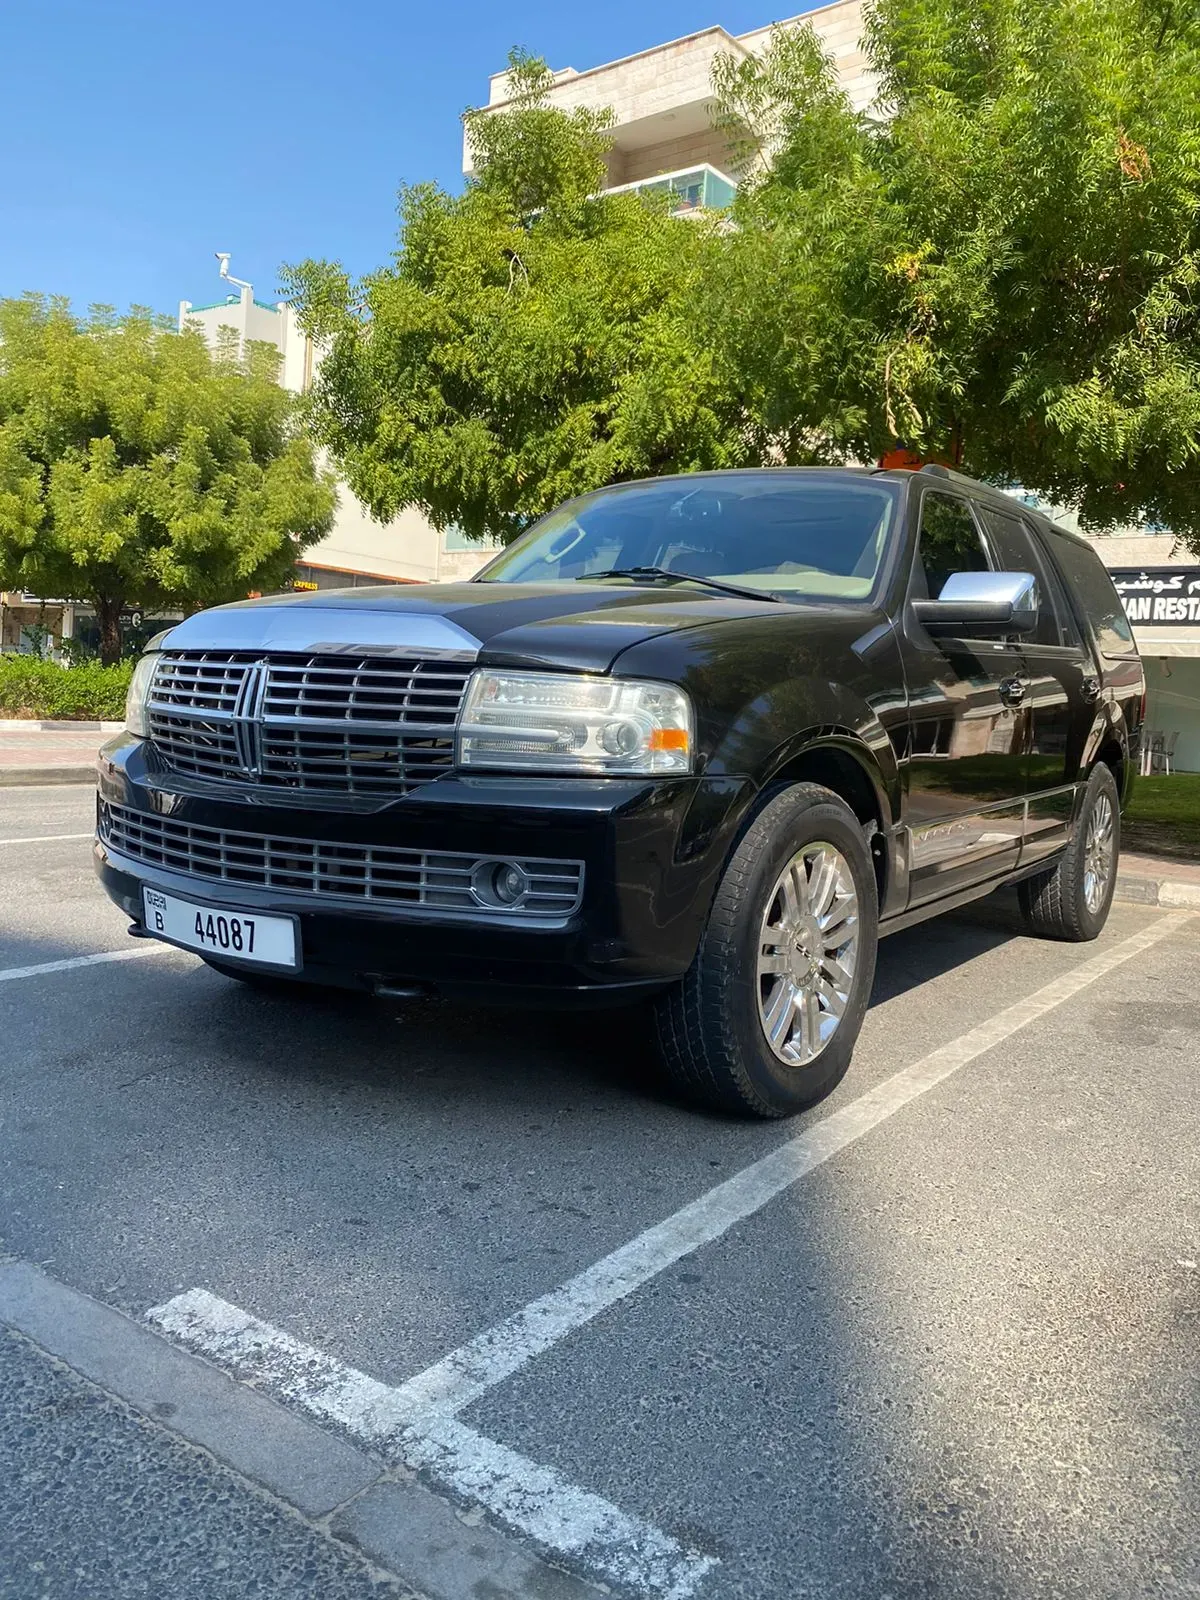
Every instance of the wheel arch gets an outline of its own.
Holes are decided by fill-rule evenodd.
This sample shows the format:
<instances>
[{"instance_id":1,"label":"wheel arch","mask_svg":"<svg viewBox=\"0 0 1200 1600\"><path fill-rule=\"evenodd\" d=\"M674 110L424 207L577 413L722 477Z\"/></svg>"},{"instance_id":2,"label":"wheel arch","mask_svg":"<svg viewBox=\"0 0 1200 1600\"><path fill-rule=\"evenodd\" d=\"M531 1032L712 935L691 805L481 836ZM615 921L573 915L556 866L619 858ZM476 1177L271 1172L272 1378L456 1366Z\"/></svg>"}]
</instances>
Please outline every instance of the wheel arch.
<instances>
[{"instance_id":1,"label":"wheel arch","mask_svg":"<svg viewBox=\"0 0 1200 1600\"><path fill-rule=\"evenodd\" d=\"M1117 789L1122 809L1128 801L1133 779L1133 773L1129 750L1129 741L1124 727L1109 718L1096 732L1096 744L1086 770L1086 777L1099 765L1105 765L1111 770Z\"/></svg>"},{"instance_id":2,"label":"wheel arch","mask_svg":"<svg viewBox=\"0 0 1200 1600\"><path fill-rule=\"evenodd\" d=\"M868 746L847 729L827 728L814 731L778 756L759 794L755 811L780 788L799 782L813 782L831 790L849 806L865 830L875 872L880 906L886 901L894 848L892 808L884 775Z\"/></svg>"}]
</instances>

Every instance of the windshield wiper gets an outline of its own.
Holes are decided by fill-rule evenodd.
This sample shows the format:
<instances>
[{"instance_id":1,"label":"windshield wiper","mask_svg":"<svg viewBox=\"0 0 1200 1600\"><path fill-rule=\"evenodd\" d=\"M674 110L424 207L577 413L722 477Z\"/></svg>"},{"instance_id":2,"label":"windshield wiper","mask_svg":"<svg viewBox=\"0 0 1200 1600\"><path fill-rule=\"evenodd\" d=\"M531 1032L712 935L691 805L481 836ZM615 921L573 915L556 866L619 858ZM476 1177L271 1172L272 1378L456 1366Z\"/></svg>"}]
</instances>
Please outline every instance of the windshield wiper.
<instances>
[{"instance_id":1,"label":"windshield wiper","mask_svg":"<svg viewBox=\"0 0 1200 1600\"><path fill-rule=\"evenodd\" d=\"M783 603L780 596L770 592L756 590L704 576L674 571L657 566L644 565L614 568L580 575L575 581L587 581L614 578L624 578L656 581L689 582L720 592L736 596L775 603Z\"/></svg>"}]
</instances>

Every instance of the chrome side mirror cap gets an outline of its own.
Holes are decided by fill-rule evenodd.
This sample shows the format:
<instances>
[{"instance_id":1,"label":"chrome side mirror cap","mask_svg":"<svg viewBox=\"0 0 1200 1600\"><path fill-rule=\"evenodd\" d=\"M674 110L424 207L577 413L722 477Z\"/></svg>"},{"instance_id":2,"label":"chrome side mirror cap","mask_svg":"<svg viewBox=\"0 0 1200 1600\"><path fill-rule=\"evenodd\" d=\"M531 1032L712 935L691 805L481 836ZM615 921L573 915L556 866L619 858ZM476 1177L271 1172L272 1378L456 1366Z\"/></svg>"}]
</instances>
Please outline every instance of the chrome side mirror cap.
<instances>
[{"instance_id":1,"label":"chrome side mirror cap","mask_svg":"<svg viewBox=\"0 0 1200 1600\"><path fill-rule=\"evenodd\" d=\"M1032 632L1037 626L1040 601L1037 578L1031 573L977 571L955 573L948 576L938 600L913 601L913 611L926 630L934 634L956 634L991 637Z\"/></svg>"}]
</instances>

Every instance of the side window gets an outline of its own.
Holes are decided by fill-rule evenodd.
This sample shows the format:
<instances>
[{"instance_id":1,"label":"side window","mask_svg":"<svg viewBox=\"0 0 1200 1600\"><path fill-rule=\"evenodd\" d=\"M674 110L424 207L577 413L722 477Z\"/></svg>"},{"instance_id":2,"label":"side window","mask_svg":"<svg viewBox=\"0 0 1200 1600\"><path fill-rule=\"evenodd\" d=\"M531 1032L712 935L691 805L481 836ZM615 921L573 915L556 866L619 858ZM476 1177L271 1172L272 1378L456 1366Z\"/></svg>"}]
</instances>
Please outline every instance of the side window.
<instances>
[{"instance_id":1,"label":"side window","mask_svg":"<svg viewBox=\"0 0 1200 1600\"><path fill-rule=\"evenodd\" d=\"M1136 646L1121 600L1106 569L1097 554L1088 546L1047 523L1046 536L1051 552L1072 591L1076 606L1085 616L1103 655L1120 657L1134 653Z\"/></svg>"},{"instance_id":2,"label":"side window","mask_svg":"<svg viewBox=\"0 0 1200 1600\"><path fill-rule=\"evenodd\" d=\"M1062 643L1078 649L1083 647L1084 640L1062 576L1048 552L1046 536L1025 522L1026 531L1029 535L1040 560L1042 574L1051 595L1058 620Z\"/></svg>"},{"instance_id":3,"label":"side window","mask_svg":"<svg viewBox=\"0 0 1200 1600\"><path fill-rule=\"evenodd\" d=\"M988 505L980 505L978 509L999 569L1011 572L1029 572L1037 581L1039 600L1038 628L1027 638L1039 644L1056 645L1079 642L1069 626L1069 612L1063 612L1061 605L1056 605L1054 588L1048 575L1048 565L1023 520Z\"/></svg>"},{"instance_id":4,"label":"side window","mask_svg":"<svg viewBox=\"0 0 1200 1600\"><path fill-rule=\"evenodd\" d=\"M918 587L923 577L929 599L939 598L947 578L957 572L989 570L989 562L977 527L967 502L956 496L926 491L921 502L917 565L914 574Z\"/></svg>"}]
</instances>

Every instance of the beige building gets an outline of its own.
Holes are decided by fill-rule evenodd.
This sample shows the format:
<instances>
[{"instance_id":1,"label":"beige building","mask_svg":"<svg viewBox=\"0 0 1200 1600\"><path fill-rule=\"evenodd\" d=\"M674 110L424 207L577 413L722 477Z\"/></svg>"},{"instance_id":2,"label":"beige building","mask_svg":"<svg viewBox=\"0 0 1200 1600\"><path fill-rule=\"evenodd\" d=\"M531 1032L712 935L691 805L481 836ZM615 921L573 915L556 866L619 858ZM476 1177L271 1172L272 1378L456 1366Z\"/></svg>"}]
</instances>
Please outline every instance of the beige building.
<instances>
[{"instance_id":1,"label":"beige building","mask_svg":"<svg viewBox=\"0 0 1200 1600\"><path fill-rule=\"evenodd\" d=\"M321 542L309 548L298 565L297 582L321 587L350 586L358 583L451 581L471 576L498 548L468 540L453 529L441 534L416 510L407 510L388 523L378 523L344 483L338 483L338 505L332 530ZM197 306L183 300L179 307L179 326L198 324L213 347L223 338L236 340L239 350L250 340L272 345L281 356L280 380L285 387L299 394L309 389L320 360L320 352L299 326L293 309L285 303L269 304L255 299L252 287L227 277L227 257L223 264L223 278L237 287L220 302Z\"/></svg>"},{"instance_id":2,"label":"beige building","mask_svg":"<svg viewBox=\"0 0 1200 1600\"><path fill-rule=\"evenodd\" d=\"M670 186L680 197L680 211L728 205L737 180L725 138L713 126L712 70L719 55L747 58L764 50L770 38L770 26L735 36L720 26L714 26L597 67L580 70L570 66L557 71L548 104L564 111L611 109L615 116L612 149L608 159L608 188ZM860 0L839 0L781 24L810 23L835 60L841 81L856 106L865 108L874 97L874 87L859 43L862 25ZM509 104L510 86L507 71L491 76L487 109L500 110ZM464 143L464 172L472 172L471 149Z\"/></svg>"}]
</instances>

